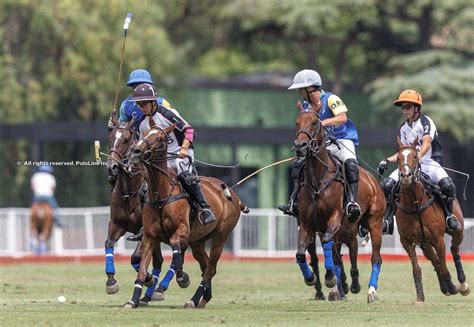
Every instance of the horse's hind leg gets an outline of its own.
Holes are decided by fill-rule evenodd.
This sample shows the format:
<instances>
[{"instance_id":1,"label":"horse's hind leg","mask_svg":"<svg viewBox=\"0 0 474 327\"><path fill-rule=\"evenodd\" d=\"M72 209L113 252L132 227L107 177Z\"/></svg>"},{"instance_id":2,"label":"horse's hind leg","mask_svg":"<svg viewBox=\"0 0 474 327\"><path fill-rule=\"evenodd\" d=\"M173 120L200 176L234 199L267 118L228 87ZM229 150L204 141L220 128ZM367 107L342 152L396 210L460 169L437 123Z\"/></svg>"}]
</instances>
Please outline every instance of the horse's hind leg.
<instances>
[{"instance_id":1,"label":"horse's hind leg","mask_svg":"<svg viewBox=\"0 0 474 327\"><path fill-rule=\"evenodd\" d=\"M342 287L344 291L344 294L348 294L349 292L349 287L347 283L347 276L344 269L343 260L343 255L341 254L342 250L342 243L338 243L337 246L337 251L340 258L340 278Z\"/></svg>"},{"instance_id":2,"label":"horse's hind leg","mask_svg":"<svg viewBox=\"0 0 474 327\"><path fill-rule=\"evenodd\" d=\"M177 282L179 287L182 288L186 288L188 287L190 283L190 279L188 274L183 270L181 276L177 276L176 279ZM184 265L185 253L187 249L187 246L181 248L182 264L184 268Z\"/></svg>"},{"instance_id":3,"label":"horse's hind leg","mask_svg":"<svg viewBox=\"0 0 474 327\"><path fill-rule=\"evenodd\" d=\"M307 250L310 256L310 265L316 278L315 289L316 293L315 294L315 300L325 300L325 297L323 292L322 291L322 286L320 278L318 263L318 259L316 251L316 238L313 239L315 240L308 245Z\"/></svg>"},{"instance_id":4,"label":"horse's hind leg","mask_svg":"<svg viewBox=\"0 0 474 327\"><path fill-rule=\"evenodd\" d=\"M125 234L125 230L119 227L110 219L108 230L108 236L105 242L105 272L107 276L106 286L106 290L107 294L114 294L118 292L119 288L118 283L114 277L115 276L114 253L114 246L118 239Z\"/></svg>"},{"instance_id":5,"label":"horse's hind leg","mask_svg":"<svg viewBox=\"0 0 474 327\"><path fill-rule=\"evenodd\" d=\"M450 248L453 258L456 269L458 281L460 282L459 291L461 295L466 296L470 293L470 288L466 281L466 277L463 268L461 260L460 251L460 245L463 239L463 232L462 231L455 233L453 233L451 243L451 248Z\"/></svg>"},{"instance_id":6,"label":"horse's hind leg","mask_svg":"<svg viewBox=\"0 0 474 327\"><path fill-rule=\"evenodd\" d=\"M447 267L446 260L446 251L444 239L444 234L441 234L436 241L434 247L438 256L440 265L439 264L441 274L447 288L448 294L444 295L454 295L460 292L459 291L458 288L453 284L450 273Z\"/></svg>"},{"instance_id":7,"label":"horse's hind leg","mask_svg":"<svg viewBox=\"0 0 474 327\"><path fill-rule=\"evenodd\" d=\"M419 267L415 249L415 244L401 237L401 242L410 259L412 265L413 271L413 275L417 297L417 303L421 303L425 301L422 282L422 275L421 268Z\"/></svg>"},{"instance_id":8,"label":"horse's hind leg","mask_svg":"<svg viewBox=\"0 0 474 327\"><path fill-rule=\"evenodd\" d=\"M210 287L210 284L204 281L204 276L209 266L209 257L206 251L205 246L205 240L201 240L191 244L192 253L194 258L198 261L202 273L201 274L202 279L201 283L193 296L190 301L189 301L183 306L186 308L193 308L198 307L203 296L205 292L210 292L212 298L212 290L210 291L206 290ZM202 304L205 306L205 303Z\"/></svg>"},{"instance_id":9,"label":"horse's hind leg","mask_svg":"<svg viewBox=\"0 0 474 327\"><path fill-rule=\"evenodd\" d=\"M193 296L189 302L185 304L185 308L193 307L204 308L209 303L212 298L212 279L216 273L216 268L224 247L226 241L230 232L222 232L215 235L211 238L212 244L210 249L210 253L204 273L202 279L201 283Z\"/></svg>"},{"instance_id":10,"label":"horse's hind leg","mask_svg":"<svg viewBox=\"0 0 474 327\"><path fill-rule=\"evenodd\" d=\"M350 239L348 246L351 265L350 273L351 275L351 282L350 289L351 293L356 294L360 293L361 287L359 281L359 271L357 265L358 247L357 240L357 236L354 235L354 237Z\"/></svg>"}]
</instances>

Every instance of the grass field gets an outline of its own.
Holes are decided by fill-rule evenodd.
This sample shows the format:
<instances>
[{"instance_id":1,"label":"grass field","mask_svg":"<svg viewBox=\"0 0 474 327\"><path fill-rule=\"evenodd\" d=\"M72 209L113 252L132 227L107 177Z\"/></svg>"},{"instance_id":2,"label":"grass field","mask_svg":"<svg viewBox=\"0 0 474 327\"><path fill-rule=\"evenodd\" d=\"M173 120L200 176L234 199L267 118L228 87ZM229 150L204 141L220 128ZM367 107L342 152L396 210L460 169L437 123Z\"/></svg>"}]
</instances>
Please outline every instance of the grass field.
<instances>
[{"instance_id":1,"label":"grass field","mask_svg":"<svg viewBox=\"0 0 474 327\"><path fill-rule=\"evenodd\" d=\"M0 326L119 326L123 325L146 326L208 326L212 325L245 326L370 326L378 325L415 326L474 326L474 293L466 297L458 295L447 297L440 293L433 268L426 263L421 263L426 301L423 305L416 305L410 262L383 263L378 292L381 301L370 305L365 302L369 275L369 262L360 263L362 291L356 295L349 294L347 301L331 302L318 302L314 300L314 289L304 285L297 265L291 262L242 262L224 261L219 265L217 274L213 281L213 298L206 309L183 309L183 305L192 295L200 280L196 262L189 261L185 267L191 278L191 286L187 289L180 289L173 280L164 302L153 302L150 307L131 310L123 310L121 305L131 298L133 282L136 276L129 265L118 263L116 276L121 288L116 295L105 294L105 277L103 264L29 264L0 266ZM474 262L465 262L464 267L470 285L474 287ZM57 302L58 295L64 295L68 300L63 306ZM450 262L450 271L454 273L454 267Z\"/></svg>"}]
</instances>

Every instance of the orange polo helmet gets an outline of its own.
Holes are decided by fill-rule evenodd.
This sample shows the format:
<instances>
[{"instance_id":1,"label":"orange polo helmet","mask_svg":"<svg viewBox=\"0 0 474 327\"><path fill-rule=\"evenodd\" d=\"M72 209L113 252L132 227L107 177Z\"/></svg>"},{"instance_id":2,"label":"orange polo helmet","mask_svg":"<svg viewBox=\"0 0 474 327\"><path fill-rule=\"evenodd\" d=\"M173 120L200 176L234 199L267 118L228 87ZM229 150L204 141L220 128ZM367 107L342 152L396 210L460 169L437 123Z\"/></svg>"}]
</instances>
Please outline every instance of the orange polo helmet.
<instances>
[{"instance_id":1,"label":"orange polo helmet","mask_svg":"<svg viewBox=\"0 0 474 327\"><path fill-rule=\"evenodd\" d=\"M420 93L414 90L412 90L408 89L401 92L398 99L393 102L393 104L397 106L401 106L403 103L407 103L407 102L416 104L420 106L422 105L422 98Z\"/></svg>"}]
</instances>

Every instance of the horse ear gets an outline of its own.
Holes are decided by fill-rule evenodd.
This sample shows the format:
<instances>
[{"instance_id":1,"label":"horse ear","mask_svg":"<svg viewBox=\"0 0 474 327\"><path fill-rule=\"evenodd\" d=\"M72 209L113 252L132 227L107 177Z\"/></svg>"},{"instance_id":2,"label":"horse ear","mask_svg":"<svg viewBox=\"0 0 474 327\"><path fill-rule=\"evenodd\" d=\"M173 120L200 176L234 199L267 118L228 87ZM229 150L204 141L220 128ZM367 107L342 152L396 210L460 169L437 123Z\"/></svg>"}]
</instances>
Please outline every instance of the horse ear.
<instances>
[{"instance_id":1,"label":"horse ear","mask_svg":"<svg viewBox=\"0 0 474 327\"><path fill-rule=\"evenodd\" d=\"M170 126L165 129L164 128L164 132L167 134L170 134L174 129L176 126L176 124L174 124Z\"/></svg>"},{"instance_id":2,"label":"horse ear","mask_svg":"<svg viewBox=\"0 0 474 327\"><path fill-rule=\"evenodd\" d=\"M414 141L413 141L411 145L412 147L416 147L418 143L418 136L417 136Z\"/></svg>"}]
</instances>

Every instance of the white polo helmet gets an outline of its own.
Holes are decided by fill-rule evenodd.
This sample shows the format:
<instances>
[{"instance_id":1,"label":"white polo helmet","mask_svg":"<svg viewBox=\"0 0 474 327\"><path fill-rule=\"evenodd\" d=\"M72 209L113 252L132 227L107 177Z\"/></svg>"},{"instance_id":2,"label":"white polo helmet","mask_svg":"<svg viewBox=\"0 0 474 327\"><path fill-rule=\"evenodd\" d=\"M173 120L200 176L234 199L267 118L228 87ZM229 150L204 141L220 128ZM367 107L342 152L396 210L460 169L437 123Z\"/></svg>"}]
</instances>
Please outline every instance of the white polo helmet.
<instances>
[{"instance_id":1,"label":"white polo helmet","mask_svg":"<svg viewBox=\"0 0 474 327\"><path fill-rule=\"evenodd\" d=\"M292 89L296 89L303 88L311 86L321 87L322 85L321 77L320 76L317 72L313 70L306 69L299 72L294 76L293 83L288 89L290 90Z\"/></svg>"}]
</instances>

